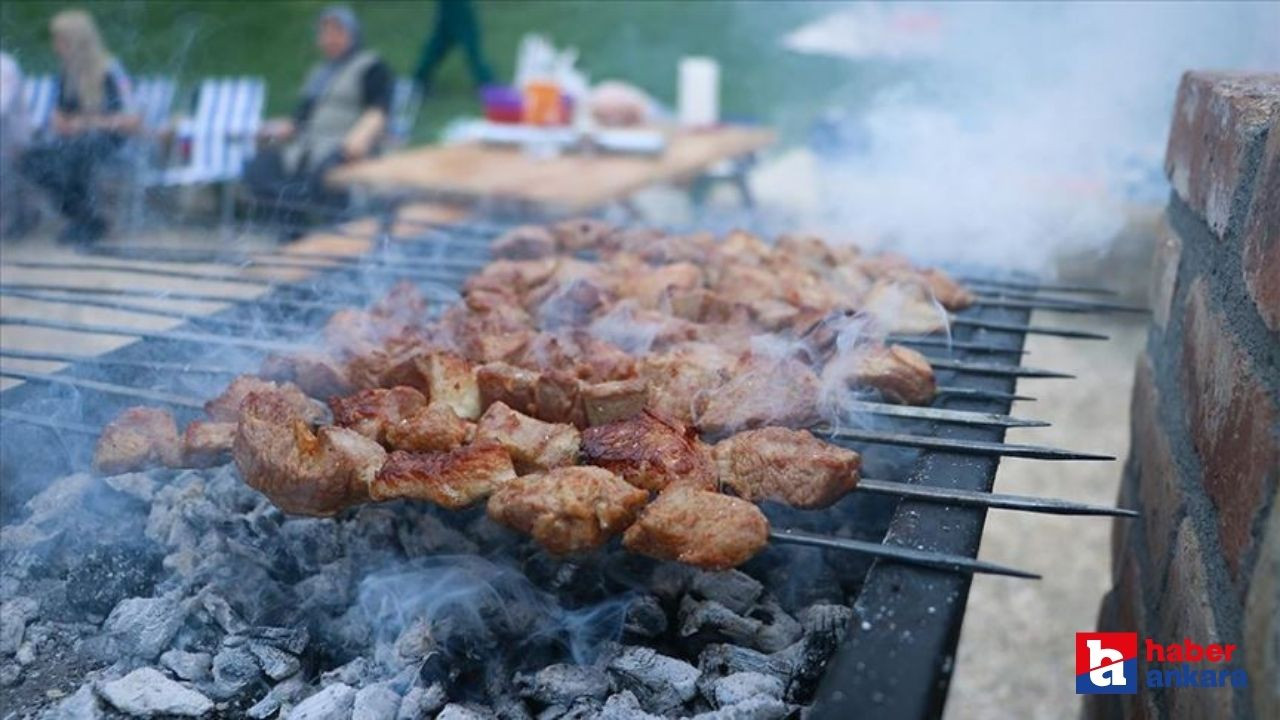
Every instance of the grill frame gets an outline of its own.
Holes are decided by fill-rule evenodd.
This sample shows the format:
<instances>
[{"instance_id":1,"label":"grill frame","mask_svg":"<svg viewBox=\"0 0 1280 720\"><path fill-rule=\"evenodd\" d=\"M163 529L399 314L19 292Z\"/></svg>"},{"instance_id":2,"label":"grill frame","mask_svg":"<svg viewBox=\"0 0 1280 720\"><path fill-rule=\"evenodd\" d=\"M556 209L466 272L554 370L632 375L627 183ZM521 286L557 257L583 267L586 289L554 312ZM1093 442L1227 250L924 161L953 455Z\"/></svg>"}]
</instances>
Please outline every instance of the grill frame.
<instances>
[{"instance_id":1,"label":"grill frame","mask_svg":"<svg viewBox=\"0 0 1280 720\"><path fill-rule=\"evenodd\" d=\"M866 576L855 603L853 624L824 671L810 716L816 718L871 717L920 718L940 716L945 703L971 580L969 576L877 561ZM976 557L985 520L985 510L901 500L894 509L885 540L912 547ZM286 310L277 301L289 299L334 299L332 292L344 287L389 288L391 281L362 275L359 268L350 267L319 272L301 283L284 283L260 297L210 315L208 320L182 322L175 330L198 330L218 320L272 319L319 327L328 316L319 310ZM910 482L991 492L1000 458L921 451L908 476ZM118 359L146 360L161 357L195 362L208 361L207 353L189 343L144 339L103 355ZM68 375L164 389L191 390L170 385L182 378L149 378L135 369L74 365L60 372ZM38 413L57 402L62 391L27 383L0 394L4 407ZM468 256L487 258L487 249L474 243L420 242L395 246L416 258ZM63 449L68 471L86 465L93 443L72 443L47 428L30 430ZM939 377L950 385L1012 392L1016 384L1013 378L977 376L940 372ZM949 426L929 423L929 433L942 437L1000 442L1005 434L1003 429ZM955 331L955 339L984 341L1021 350L1026 334L964 328ZM95 394L91 416L73 419L99 425L132 402ZM984 307L965 312L966 317L1026 324L1030 311ZM6 468L4 482L11 488L10 472L23 466L9 461L32 446L25 431L15 444L10 436L0 440ZM987 412L1008 412L1011 402L951 400L946 407ZM19 483L18 503L4 502L0 514L6 522L25 500ZM985 353L957 352L964 359L994 360ZM174 411L180 423L195 417L195 411ZM355 304L370 298L351 295L335 298ZM48 465L40 462L39 473L47 479L52 474ZM244 357L260 359L263 353L244 350ZM891 616L877 611L891 606ZM1000 355L1001 361L1018 355Z\"/></svg>"}]
</instances>

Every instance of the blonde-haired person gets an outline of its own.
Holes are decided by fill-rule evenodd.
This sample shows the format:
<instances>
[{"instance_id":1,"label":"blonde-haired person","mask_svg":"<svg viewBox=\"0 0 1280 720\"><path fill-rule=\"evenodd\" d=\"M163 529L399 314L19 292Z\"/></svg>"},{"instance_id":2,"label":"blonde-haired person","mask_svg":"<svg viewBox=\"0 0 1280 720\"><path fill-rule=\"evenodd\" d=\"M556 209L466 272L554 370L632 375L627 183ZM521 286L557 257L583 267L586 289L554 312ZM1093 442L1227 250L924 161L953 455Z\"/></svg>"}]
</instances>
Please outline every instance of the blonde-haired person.
<instances>
[{"instance_id":1,"label":"blonde-haired person","mask_svg":"<svg viewBox=\"0 0 1280 720\"><path fill-rule=\"evenodd\" d=\"M22 159L24 173L53 196L69 223L59 238L63 242L85 243L97 240L107 232L107 224L97 211L93 180L96 169L119 150L127 136L139 129L140 119L132 110L130 82L121 65L106 49L92 15L82 10L67 10L54 15L50 24L51 41L60 65L58 97L51 121L52 137L30 149Z\"/></svg>"}]
</instances>

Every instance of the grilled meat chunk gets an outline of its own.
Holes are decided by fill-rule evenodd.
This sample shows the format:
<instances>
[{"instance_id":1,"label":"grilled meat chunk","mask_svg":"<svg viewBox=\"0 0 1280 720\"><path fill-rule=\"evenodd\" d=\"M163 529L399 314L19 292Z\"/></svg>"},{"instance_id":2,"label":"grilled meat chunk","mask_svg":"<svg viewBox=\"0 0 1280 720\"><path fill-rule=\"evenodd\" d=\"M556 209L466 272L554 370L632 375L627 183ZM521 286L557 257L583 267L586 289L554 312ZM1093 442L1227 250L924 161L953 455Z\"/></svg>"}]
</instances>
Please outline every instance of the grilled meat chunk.
<instances>
[{"instance_id":1,"label":"grilled meat chunk","mask_svg":"<svg viewBox=\"0 0 1280 720\"><path fill-rule=\"evenodd\" d=\"M171 413L166 410L152 407L139 406L126 409L104 427L98 439L93 458L93 466L99 473L114 474L140 470L158 465L173 467L178 466L181 458L180 445L176 423Z\"/></svg>"},{"instance_id":2,"label":"grilled meat chunk","mask_svg":"<svg viewBox=\"0 0 1280 720\"><path fill-rule=\"evenodd\" d=\"M293 406L276 393L253 393L244 398L233 446L233 457L244 481L263 493L285 512L321 516L331 515L348 506L366 501L369 497L369 486L386 459L386 451L375 442L345 428L326 426L314 432Z\"/></svg>"},{"instance_id":3,"label":"grilled meat chunk","mask_svg":"<svg viewBox=\"0 0 1280 720\"><path fill-rule=\"evenodd\" d=\"M696 409L705 400L707 393L725 383L737 361L736 357L713 344L696 342L680 344L663 354L647 356L641 363L641 376L647 381L649 389L649 407L663 415L687 425L693 424Z\"/></svg>"},{"instance_id":4,"label":"grilled meat chunk","mask_svg":"<svg viewBox=\"0 0 1280 720\"><path fill-rule=\"evenodd\" d=\"M276 392L296 408L303 419L309 422L319 422L325 414L323 405L306 395L299 386L289 382L277 383L252 375L245 374L236 377L219 396L205 403L204 409L207 415L214 421L235 423L238 419L241 401L251 392Z\"/></svg>"},{"instance_id":5,"label":"grilled meat chunk","mask_svg":"<svg viewBox=\"0 0 1280 720\"><path fill-rule=\"evenodd\" d=\"M510 229L493 241L490 253L495 257L513 260L537 259L554 255L557 250L556 239L549 230L542 226L524 225Z\"/></svg>"},{"instance_id":6,"label":"grilled meat chunk","mask_svg":"<svg viewBox=\"0 0 1280 720\"><path fill-rule=\"evenodd\" d=\"M829 506L854 489L858 480L860 457L857 453L819 440L806 431L775 427L740 432L716 444L712 450L720 482L731 488L739 496L750 501L773 500L793 507L809 509Z\"/></svg>"},{"instance_id":7,"label":"grilled meat chunk","mask_svg":"<svg viewBox=\"0 0 1280 720\"><path fill-rule=\"evenodd\" d=\"M789 358L776 359L749 355L738 367L728 382L708 393L705 404L695 418L697 426L708 433L717 434L766 425L803 426L811 424L817 419L816 409L820 387L819 379L803 362Z\"/></svg>"},{"instance_id":8,"label":"grilled meat chunk","mask_svg":"<svg viewBox=\"0 0 1280 720\"><path fill-rule=\"evenodd\" d=\"M861 311L875 318L887 331L908 334L928 334L945 330L947 318L944 308L933 300L926 287L921 283L882 278L874 284L863 300Z\"/></svg>"},{"instance_id":9,"label":"grilled meat chunk","mask_svg":"<svg viewBox=\"0 0 1280 720\"><path fill-rule=\"evenodd\" d=\"M646 493L631 486L607 470L590 467L564 467L543 473L523 476L505 484L490 497L487 507L488 516L498 523L529 535L552 554L566 554L597 549L633 522L648 498Z\"/></svg>"},{"instance_id":10,"label":"grilled meat chunk","mask_svg":"<svg viewBox=\"0 0 1280 720\"><path fill-rule=\"evenodd\" d=\"M184 466L201 468L220 465L230 459L237 426L237 422L224 422L195 420L187 426L182 437L182 458Z\"/></svg>"},{"instance_id":11,"label":"grilled meat chunk","mask_svg":"<svg viewBox=\"0 0 1280 720\"><path fill-rule=\"evenodd\" d=\"M387 429L427 408L427 398L411 387L398 386L391 388L379 388L363 390L348 396L330 398L329 403L336 425L348 428L372 440L387 444Z\"/></svg>"},{"instance_id":12,"label":"grilled meat chunk","mask_svg":"<svg viewBox=\"0 0 1280 720\"><path fill-rule=\"evenodd\" d=\"M927 358L915 350L899 345L888 345L856 353L854 357L852 382L877 389L889 401L913 405L928 405L933 401L937 389L935 376Z\"/></svg>"},{"instance_id":13,"label":"grilled meat chunk","mask_svg":"<svg viewBox=\"0 0 1280 720\"><path fill-rule=\"evenodd\" d=\"M529 415L537 414L536 391L540 373L528 370L503 362L493 362L479 366L475 371L481 399L481 405L487 407L497 402L504 403L516 411Z\"/></svg>"},{"instance_id":14,"label":"grilled meat chunk","mask_svg":"<svg viewBox=\"0 0 1280 720\"><path fill-rule=\"evenodd\" d=\"M571 253L595 248L600 242L614 231L614 227L603 221L590 218L578 218L563 221L550 227L550 231L554 236L558 246L562 251Z\"/></svg>"},{"instance_id":15,"label":"grilled meat chunk","mask_svg":"<svg viewBox=\"0 0 1280 720\"><path fill-rule=\"evenodd\" d=\"M346 369L340 361L327 355L318 353L294 353L285 355L271 354L265 358L259 371L262 377L280 381L292 381L307 395L313 397L327 397L346 394L354 391L355 387L347 375Z\"/></svg>"},{"instance_id":16,"label":"grilled meat chunk","mask_svg":"<svg viewBox=\"0 0 1280 720\"><path fill-rule=\"evenodd\" d=\"M486 498L495 490L516 477L512 461L506 450L496 445L477 444L465 446L449 452L435 453L412 453L400 451L393 452L370 487L370 495L375 501L403 498L429 501L451 510L462 509Z\"/></svg>"},{"instance_id":17,"label":"grilled meat chunk","mask_svg":"<svg viewBox=\"0 0 1280 720\"><path fill-rule=\"evenodd\" d=\"M627 419L589 428L583 432L583 458L585 462L612 471L634 486L648 491L659 492L677 484L710 489L716 487L716 472L707 447L699 441L694 430L649 411L644 411Z\"/></svg>"},{"instance_id":18,"label":"grilled meat chunk","mask_svg":"<svg viewBox=\"0 0 1280 720\"><path fill-rule=\"evenodd\" d=\"M663 560L675 561L706 569L723 570L741 565L758 553L768 542L769 522L757 506L745 500L710 491L687 487L677 487L661 495L645 509L624 534L623 545L630 551Z\"/></svg>"},{"instance_id":19,"label":"grilled meat chunk","mask_svg":"<svg viewBox=\"0 0 1280 720\"><path fill-rule=\"evenodd\" d=\"M434 402L397 421L385 425L385 443L390 449L414 452L444 452L457 448L471 439L474 431L472 424L458 417L450 405Z\"/></svg>"},{"instance_id":20,"label":"grilled meat chunk","mask_svg":"<svg viewBox=\"0 0 1280 720\"><path fill-rule=\"evenodd\" d=\"M588 426L596 426L632 417L644 410L649 398L648 384L642 379L632 379L590 384L581 388L581 397Z\"/></svg>"},{"instance_id":21,"label":"grilled meat chunk","mask_svg":"<svg viewBox=\"0 0 1280 720\"><path fill-rule=\"evenodd\" d=\"M568 424L545 422L518 412L499 401L489 406L477 425L476 432L476 442L500 445L509 453L517 472L522 475L573 464L577 459L581 443L581 436L577 428Z\"/></svg>"},{"instance_id":22,"label":"grilled meat chunk","mask_svg":"<svg viewBox=\"0 0 1280 720\"><path fill-rule=\"evenodd\" d=\"M382 386L406 385L420 391L433 403L447 404L461 419L474 420L479 417L481 410L480 395L474 368L464 357L451 353L442 351L412 355L382 375Z\"/></svg>"}]
</instances>

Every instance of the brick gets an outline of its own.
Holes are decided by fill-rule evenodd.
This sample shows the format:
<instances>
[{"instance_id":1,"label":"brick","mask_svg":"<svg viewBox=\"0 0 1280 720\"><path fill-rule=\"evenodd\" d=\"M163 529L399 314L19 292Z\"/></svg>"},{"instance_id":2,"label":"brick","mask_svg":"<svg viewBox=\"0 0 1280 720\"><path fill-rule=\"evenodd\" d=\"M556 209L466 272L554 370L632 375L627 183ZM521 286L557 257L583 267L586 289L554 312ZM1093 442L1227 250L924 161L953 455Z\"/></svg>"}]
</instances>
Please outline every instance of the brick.
<instances>
[{"instance_id":1,"label":"brick","mask_svg":"<svg viewBox=\"0 0 1280 720\"><path fill-rule=\"evenodd\" d=\"M1268 140L1256 181L1253 196L1245 226L1242 253L1242 269L1247 290L1266 326L1273 331L1280 331L1280 123L1269 132Z\"/></svg>"},{"instance_id":2,"label":"brick","mask_svg":"<svg viewBox=\"0 0 1280 720\"><path fill-rule=\"evenodd\" d=\"M1184 325L1182 365L1187 424L1204 469L1203 485L1218 511L1219 533L1229 568L1241 591L1247 589L1239 574L1242 563L1253 543L1252 530L1256 513L1263 505L1280 467L1280 446L1272 429L1277 417L1276 400L1258 377L1252 362L1233 337L1226 316L1209 306L1204 279L1196 279L1189 290Z\"/></svg>"},{"instance_id":3,"label":"brick","mask_svg":"<svg viewBox=\"0 0 1280 720\"><path fill-rule=\"evenodd\" d=\"M1182 248L1182 239L1166 222L1162 222L1158 239L1153 254L1152 275L1149 287L1149 305L1152 311L1153 321L1162 331L1166 328L1176 284Z\"/></svg>"},{"instance_id":4,"label":"brick","mask_svg":"<svg viewBox=\"0 0 1280 720\"><path fill-rule=\"evenodd\" d=\"M1239 638L1222 639L1211 603L1206 559L1201 542L1190 519L1185 517L1179 526L1175 556L1170 565L1169 576L1160 611L1160 629L1152 631L1152 636L1165 643L1190 638L1201 644L1228 642L1239 644ZM1165 688L1161 692L1165 694L1170 718L1231 718L1235 692L1230 688Z\"/></svg>"},{"instance_id":5,"label":"brick","mask_svg":"<svg viewBox=\"0 0 1280 720\"><path fill-rule=\"evenodd\" d=\"M1144 352L1137 363L1131 409L1132 454L1136 462L1139 508L1142 513L1142 532L1145 543L1142 547L1150 558L1149 571L1156 584L1164 575L1171 552L1174 532L1185 507L1184 495L1172 457L1172 447L1159 416L1160 396L1154 382L1154 370L1149 355Z\"/></svg>"},{"instance_id":6,"label":"brick","mask_svg":"<svg viewBox=\"0 0 1280 720\"><path fill-rule=\"evenodd\" d=\"M1165 159L1165 170L1179 196L1206 221L1213 233L1222 239L1245 218L1251 187L1249 158L1262 150L1268 130L1280 113L1280 74L1199 72L1184 73L1179 87Z\"/></svg>"},{"instance_id":7,"label":"brick","mask_svg":"<svg viewBox=\"0 0 1280 720\"><path fill-rule=\"evenodd\" d=\"M1263 535L1262 546L1255 564L1245 607L1244 623L1245 653L1245 667L1249 674L1252 691L1253 710L1256 717L1280 718L1280 504L1273 502Z\"/></svg>"}]
</instances>

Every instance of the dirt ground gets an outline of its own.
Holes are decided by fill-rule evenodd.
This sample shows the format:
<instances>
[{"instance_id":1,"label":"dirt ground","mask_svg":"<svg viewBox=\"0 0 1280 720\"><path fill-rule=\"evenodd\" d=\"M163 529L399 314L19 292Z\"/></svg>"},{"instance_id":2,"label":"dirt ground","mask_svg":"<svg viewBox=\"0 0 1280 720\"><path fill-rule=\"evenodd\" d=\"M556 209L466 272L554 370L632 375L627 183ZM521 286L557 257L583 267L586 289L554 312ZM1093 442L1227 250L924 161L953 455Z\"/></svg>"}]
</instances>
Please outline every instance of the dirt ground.
<instances>
[{"instance_id":1,"label":"dirt ground","mask_svg":"<svg viewBox=\"0 0 1280 720\"><path fill-rule=\"evenodd\" d=\"M1074 632L1094 629L1100 599L1110 586L1110 520L1102 518L1070 518L995 510L988 517L980 553L983 559L1041 573L1044 579L1030 582L981 575L973 582L946 713L947 720L1000 719L1036 720L1079 717L1080 703L1074 692ZM1033 323L1079 326L1085 322L1112 337L1107 343L1029 336L1025 364L1077 374L1075 380L1022 380L1017 391L1037 397L1037 402L1015 404L1015 414L1053 422L1052 427L1010 431L1006 440L1115 454L1116 462L1049 462L1006 458L997 473L997 491L1040 495L1097 503L1114 503L1129 440L1129 404L1135 360L1146 339L1146 316L1106 316L1090 319L1037 312Z\"/></svg>"}]
</instances>

